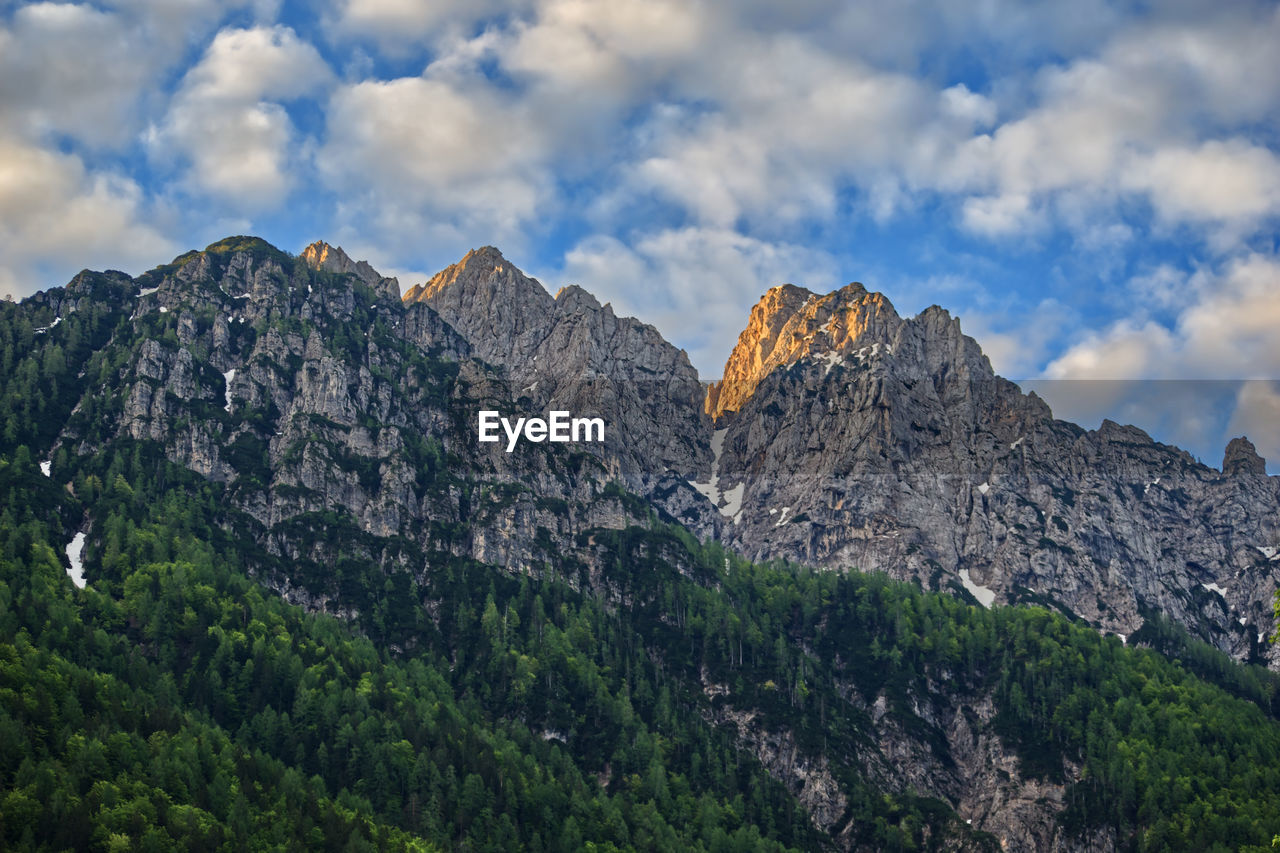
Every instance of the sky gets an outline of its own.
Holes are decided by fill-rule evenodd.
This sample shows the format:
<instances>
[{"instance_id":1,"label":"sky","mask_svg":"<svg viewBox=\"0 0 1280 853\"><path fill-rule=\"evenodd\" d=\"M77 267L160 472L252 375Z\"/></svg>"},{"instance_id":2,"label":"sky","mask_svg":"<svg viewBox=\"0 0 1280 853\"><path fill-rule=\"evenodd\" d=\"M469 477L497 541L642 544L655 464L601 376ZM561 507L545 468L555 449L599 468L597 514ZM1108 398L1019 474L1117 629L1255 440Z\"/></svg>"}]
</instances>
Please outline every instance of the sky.
<instances>
[{"instance_id":1,"label":"sky","mask_svg":"<svg viewBox=\"0 0 1280 853\"><path fill-rule=\"evenodd\" d=\"M822 293L855 279L886 294L904 316L938 303L958 316L1004 376L1035 381L1059 414L1094 427L1102 416L1134 423L1218 466L1228 437L1246 432L1278 472L1280 440L1280 8L1275 3L1169 0L1155 3L887 0L676 2L669 0L328 0L106 0L93 4L0 2L0 292L20 297L65 282L82 267L139 272L230 234L255 234L290 252L323 238L409 287L486 243L554 291L575 282L684 347L704 379L718 376L751 307L768 287L789 281Z\"/></svg>"}]
</instances>

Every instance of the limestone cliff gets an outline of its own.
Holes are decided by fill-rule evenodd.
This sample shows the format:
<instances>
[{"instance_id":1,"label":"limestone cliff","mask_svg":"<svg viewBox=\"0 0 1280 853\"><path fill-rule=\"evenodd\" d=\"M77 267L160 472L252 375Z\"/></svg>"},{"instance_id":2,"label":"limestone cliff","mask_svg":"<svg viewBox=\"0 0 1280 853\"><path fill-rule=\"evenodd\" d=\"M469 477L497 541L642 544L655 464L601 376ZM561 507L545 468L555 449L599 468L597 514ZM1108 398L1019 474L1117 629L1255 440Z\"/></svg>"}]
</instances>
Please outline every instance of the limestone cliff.
<instances>
[{"instance_id":1,"label":"limestone cliff","mask_svg":"<svg viewBox=\"0 0 1280 853\"><path fill-rule=\"evenodd\" d=\"M560 408L578 416L602 416L607 426L604 446L583 445L583 449L598 455L610 473L700 535L715 535L719 517L702 503L686 482L706 475L711 463L709 419L700 411L704 391L686 353L669 344L656 329L632 318L620 317L580 287L567 285L553 297L538 281L525 275L491 246L469 252L462 260L405 293L406 305L428 305L468 340L473 355L500 368L524 408L538 413Z\"/></svg>"},{"instance_id":2,"label":"limestone cliff","mask_svg":"<svg viewBox=\"0 0 1280 853\"><path fill-rule=\"evenodd\" d=\"M1146 609L1168 614L1239 659L1275 654L1261 640L1270 629L1272 596L1280 580L1280 478L1268 477L1251 444L1240 438L1229 445L1222 473L1198 463L1182 450L1155 442L1144 431L1107 422L1092 432L1054 418L1042 400L995 375L975 341L961 333L959 321L935 306L912 318L900 318L885 298L854 284L823 297L789 285L765 293L727 362L724 378L709 388L705 407L717 420L715 488L735 497L723 539L750 557L784 557L833 568L875 569L991 602L1036 602L1078 615L1103 630L1129 636L1141 627Z\"/></svg>"}]
</instances>

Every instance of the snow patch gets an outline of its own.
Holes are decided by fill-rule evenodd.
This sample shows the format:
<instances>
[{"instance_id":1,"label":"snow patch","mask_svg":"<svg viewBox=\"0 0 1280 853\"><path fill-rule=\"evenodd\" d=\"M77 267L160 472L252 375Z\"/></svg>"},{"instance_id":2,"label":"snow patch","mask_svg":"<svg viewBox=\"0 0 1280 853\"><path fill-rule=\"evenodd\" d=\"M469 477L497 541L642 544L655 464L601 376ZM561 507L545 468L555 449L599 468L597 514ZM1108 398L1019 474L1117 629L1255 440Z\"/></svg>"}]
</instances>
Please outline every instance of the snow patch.
<instances>
[{"instance_id":1,"label":"snow patch","mask_svg":"<svg viewBox=\"0 0 1280 853\"><path fill-rule=\"evenodd\" d=\"M816 361L825 363L824 377L831 372L833 367L845 364L844 359L838 352L831 351L814 357Z\"/></svg>"},{"instance_id":2,"label":"snow patch","mask_svg":"<svg viewBox=\"0 0 1280 853\"><path fill-rule=\"evenodd\" d=\"M723 515L733 518L736 524L737 518L741 510L742 501L745 489L745 484L741 483L736 486L723 493L723 497L725 504L721 511Z\"/></svg>"},{"instance_id":3,"label":"snow patch","mask_svg":"<svg viewBox=\"0 0 1280 853\"><path fill-rule=\"evenodd\" d=\"M1215 583L1202 583L1201 586L1206 590L1214 592L1225 599L1227 591Z\"/></svg>"},{"instance_id":4,"label":"snow patch","mask_svg":"<svg viewBox=\"0 0 1280 853\"><path fill-rule=\"evenodd\" d=\"M51 460L46 460L39 463L39 466L42 474L47 477L51 477Z\"/></svg>"},{"instance_id":5,"label":"snow patch","mask_svg":"<svg viewBox=\"0 0 1280 853\"><path fill-rule=\"evenodd\" d=\"M147 288L142 289L138 294L139 298L147 296L157 292L159 288L157 285L157 287Z\"/></svg>"},{"instance_id":6,"label":"snow patch","mask_svg":"<svg viewBox=\"0 0 1280 853\"><path fill-rule=\"evenodd\" d=\"M970 575L967 569L961 569L959 573L961 581L965 589L976 598L983 607L990 608L995 599L995 592L988 588L976 584L971 580Z\"/></svg>"},{"instance_id":7,"label":"snow patch","mask_svg":"<svg viewBox=\"0 0 1280 853\"><path fill-rule=\"evenodd\" d=\"M985 496L990 491L990 486L988 482L984 482L978 486L977 489L981 494Z\"/></svg>"},{"instance_id":8,"label":"snow patch","mask_svg":"<svg viewBox=\"0 0 1280 853\"><path fill-rule=\"evenodd\" d=\"M720 474L720 464L727 429L720 429L713 432L711 447L713 454L713 463L710 481L704 483L688 481L692 487L711 501L724 516L732 518L740 512L745 485L741 484L722 493L719 486Z\"/></svg>"},{"instance_id":9,"label":"snow patch","mask_svg":"<svg viewBox=\"0 0 1280 853\"><path fill-rule=\"evenodd\" d=\"M166 306L160 306L159 308L159 312L163 314L164 313L168 313L168 310Z\"/></svg>"},{"instance_id":10,"label":"snow patch","mask_svg":"<svg viewBox=\"0 0 1280 853\"><path fill-rule=\"evenodd\" d=\"M1025 438L1025 436L1019 438L1010 444L1010 449L1013 450L1018 448L1018 446L1022 444Z\"/></svg>"},{"instance_id":11,"label":"snow patch","mask_svg":"<svg viewBox=\"0 0 1280 853\"><path fill-rule=\"evenodd\" d=\"M779 527L787 523L787 518L791 508L790 506L784 506L782 509L781 514L778 520L775 524L775 527Z\"/></svg>"},{"instance_id":12,"label":"snow patch","mask_svg":"<svg viewBox=\"0 0 1280 853\"><path fill-rule=\"evenodd\" d=\"M1247 618L1245 617L1239 617L1237 621L1238 621L1239 625L1244 626L1247 624Z\"/></svg>"},{"instance_id":13,"label":"snow patch","mask_svg":"<svg viewBox=\"0 0 1280 853\"><path fill-rule=\"evenodd\" d=\"M232 407L232 395L231 386L237 371L233 368L223 374L225 385L225 400L224 411L231 412Z\"/></svg>"},{"instance_id":14,"label":"snow patch","mask_svg":"<svg viewBox=\"0 0 1280 853\"><path fill-rule=\"evenodd\" d=\"M84 589L86 585L83 574L82 553L86 537L84 532L77 532L65 549L71 567L66 571L73 583L78 588Z\"/></svg>"},{"instance_id":15,"label":"snow patch","mask_svg":"<svg viewBox=\"0 0 1280 853\"><path fill-rule=\"evenodd\" d=\"M1270 561L1275 561L1280 559L1280 549L1270 546L1255 546L1263 555L1266 558Z\"/></svg>"}]
</instances>

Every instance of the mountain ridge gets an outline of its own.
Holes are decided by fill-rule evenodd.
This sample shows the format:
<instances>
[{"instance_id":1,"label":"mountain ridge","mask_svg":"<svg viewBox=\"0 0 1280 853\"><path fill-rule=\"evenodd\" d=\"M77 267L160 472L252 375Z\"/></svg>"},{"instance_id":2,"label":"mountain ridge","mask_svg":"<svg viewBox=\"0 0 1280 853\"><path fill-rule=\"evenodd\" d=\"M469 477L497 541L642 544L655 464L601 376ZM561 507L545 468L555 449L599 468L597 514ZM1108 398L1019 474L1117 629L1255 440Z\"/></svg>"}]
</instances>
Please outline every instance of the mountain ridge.
<instances>
[{"instance_id":1,"label":"mountain ridge","mask_svg":"<svg viewBox=\"0 0 1280 853\"><path fill-rule=\"evenodd\" d=\"M334 715L274 695L322 696L327 670L273 664L282 603L260 619L208 590L268 588L314 615L287 617L292 635L330 636L326 613L368 638L342 702L427 673L468 708L469 732L495 721L514 735L519 762L569 761L591 791L624 809L608 828L585 823L581 837L685 849L724 812L691 821L689 799L746 797L734 813L763 837L807 849L1035 847L1116 848L1146 829L1157 791L1175 818L1228 786L1249 815L1223 832L1256 843L1270 788L1241 789L1200 745L1152 740L1144 720L1170 709L1202 726L1229 716L1230 766L1272 773L1260 756L1276 738L1276 681L1178 633L1224 600L1247 601L1243 581L1182 569L1163 578L1190 597L1167 608L1133 576L1113 580L1156 607L1133 637L1184 663L1098 635L1126 612L1076 612L1091 629L1037 607L976 607L1014 598L994 570L1035 553L1041 528L1081 554L1098 542L1061 535L1051 513L1071 505L1125 521L1140 504L1182 520L1177 478L1129 489L1151 466L1200 467L1136 429L1107 423L1098 435L1050 418L1042 402L1013 394L941 309L892 324L893 341L851 337L835 360L820 348L765 373L742 407L712 424L696 374L652 328L620 319L580 289L566 288L528 332L535 373L471 356L473 347L501 354L502 334L468 340L429 304L391 299L385 281L315 263L238 236L138 276L91 273L1 312L4 349L28 353L2 386L14 405L5 428L0 484L25 496L0 515L41 513L41 543L79 542L86 588L69 585L54 547L29 549L32 528L4 526L0 570L18 602L40 600L31 583L66 601L47 625L34 605L17 608L26 632L80 661L106 637L151 667L137 688L176 678L184 707L226 723L238 747L266 750L320 783L358 812L457 846L461 837L497 839L481 808L487 795L504 817L528 805L468 755L410 733L411 747L361 738L361 751L386 763L352 762ZM652 456L622 442L600 448L524 444L511 453L475 441L478 409L530 416L563 399L614 407L618 427L666 431L692 451L658 475ZM972 533L948 514L958 507L973 521L1015 511L1004 562L941 564ZM1065 613L1106 578L1039 556L1042 604ZM869 555L897 541L886 572L812 571L788 561L852 543ZM1183 768L1208 792L1189 803L1158 774L1125 781L1119 746ZM1246 444L1234 447L1244 488L1215 491L1221 525L1265 498ZM1116 514L1069 479L1098 468L1119 473ZM631 804L642 802L669 824L662 843L646 844ZM409 768L457 765L459 777L430 787ZM501 837L556 825L535 811ZM735 497L714 507L689 480ZM486 330L456 297L460 325ZM578 849L572 835L541 845ZM1126 714L1101 697L1124 696Z\"/></svg>"}]
</instances>

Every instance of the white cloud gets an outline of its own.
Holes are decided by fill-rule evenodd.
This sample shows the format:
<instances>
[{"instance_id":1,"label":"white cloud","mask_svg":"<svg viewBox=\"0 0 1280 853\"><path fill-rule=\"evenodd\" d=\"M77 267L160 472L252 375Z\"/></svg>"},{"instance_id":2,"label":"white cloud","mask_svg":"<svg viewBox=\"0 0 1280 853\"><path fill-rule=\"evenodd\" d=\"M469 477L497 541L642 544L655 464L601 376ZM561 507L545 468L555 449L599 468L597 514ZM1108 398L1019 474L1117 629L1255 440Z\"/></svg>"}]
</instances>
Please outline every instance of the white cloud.
<instances>
[{"instance_id":1,"label":"white cloud","mask_svg":"<svg viewBox=\"0 0 1280 853\"><path fill-rule=\"evenodd\" d=\"M569 88L613 90L626 84L627 76L642 78L690 57L699 48L706 22L696 6L667 0L616 0L607 4L585 0L551 0L543 4L535 22L519 27L513 43L503 57L504 65L512 71L539 77Z\"/></svg>"},{"instance_id":2,"label":"white cloud","mask_svg":"<svg viewBox=\"0 0 1280 853\"><path fill-rule=\"evenodd\" d=\"M965 200L962 209L962 222L970 230L988 236L998 236L1030 231L1039 226L1041 218L1032 208L1030 196L1023 193L1011 193L988 197L976 197Z\"/></svg>"},{"instance_id":3,"label":"white cloud","mask_svg":"<svg viewBox=\"0 0 1280 853\"><path fill-rule=\"evenodd\" d=\"M1265 379L1280 376L1280 337L1274 333L1280 326L1280 258L1255 254L1231 262L1217 277L1197 276L1195 300L1180 312L1172 330L1154 321L1137 324L1123 319L1102 332L1091 333L1046 367L1046 377L1078 379Z\"/></svg>"},{"instance_id":4,"label":"white cloud","mask_svg":"<svg viewBox=\"0 0 1280 853\"><path fill-rule=\"evenodd\" d=\"M1127 185L1149 194L1156 209L1162 216L1175 221L1237 222L1260 219L1280 212L1280 162L1272 152L1238 139L1212 140L1195 148L1179 147L1162 148L1145 158L1139 158L1123 176Z\"/></svg>"},{"instance_id":5,"label":"white cloud","mask_svg":"<svg viewBox=\"0 0 1280 853\"><path fill-rule=\"evenodd\" d=\"M1063 335L1069 323L1075 322L1074 311L1054 299L1043 299L1028 312L977 310L964 313L961 317L964 331L978 342L997 374L1008 378L1019 379L1036 375L1040 372L1041 366Z\"/></svg>"},{"instance_id":6,"label":"white cloud","mask_svg":"<svg viewBox=\"0 0 1280 853\"><path fill-rule=\"evenodd\" d=\"M250 211L282 206L297 179L297 167L306 161L286 109L279 103L318 91L331 81L331 73L317 51L285 26L224 30L216 36L199 63L187 72L165 122L150 135L153 156L162 160L174 152L191 163L184 176L191 188L224 201L237 210Z\"/></svg>"},{"instance_id":7,"label":"white cloud","mask_svg":"<svg viewBox=\"0 0 1280 853\"><path fill-rule=\"evenodd\" d=\"M496 12L504 11L508 14L519 14L525 7L526 3L504 4L490 0L369 0L337 0L328 28L331 36L337 40L359 39L375 41L384 52L399 55L424 42L430 43L467 31L477 22Z\"/></svg>"},{"instance_id":8,"label":"white cloud","mask_svg":"<svg viewBox=\"0 0 1280 853\"><path fill-rule=\"evenodd\" d=\"M415 76L385 82L367 81L336 89L327 112L328 139L318 158L321 173L350 204L349 216L371 217L376 226L400 233L408 240L424 221L436 220L457 236L470 235L475 242L497 242L504 237L513 238L543 210L549 177L543 166L547 150L541 129L520 105L508 102L486 87L466 89L438 80Z\"/></svg>"},{"instance_id":9,"label":"white cloud","mask_svg":"<svg viewBox=\"0 0 1280 853\"><path fill-rule=\"evenodd\" d=\"M16 141L0 138L0 288L18 297L61 283L80 268L124 267L135 272L173 254L173 244L148 223L139 187L127 178L88 172L78 157L52 152ZM58 276L53 282L45 276Z\"/></svg>"},{"instance_id":10,"label":"white cloud","mask_svg":"<svg viewBox=\"0 0 1280 853\"><path fill-rule=\"evenodd\" d=\"M144 87L158 71L157 53L163 56L165 51L148 52L125 18L84 5L40 3L17 8L8 27L0 30L0 124L8 125L10 130L37 137L49 133L66 133L91 146L117 146L129 140L137 119L137 103Z\"/></svg>"},{"instance_id":11,"label":"white cloud","mask_svg":"<svg viewBox=\"0 0 1280 853\"><path fill-rule=\"evenodd\" d=\"M1055 200L1068 193L1076 213L1061 220L1070 227L1086 227L1089 217L1079 215L1081 205L1104 211L1127 195L1147 199L1164 222L1202 224L1219 248L1255 232L1280 210L1280 166L1273 152L1232 134L1253 131L1280 106L1280 54L1273 48L1280 35L1280 12L1249 16L1229 11L1206 20L1176 23L1135 23L1113 35L1098 55L1078 57L1063 67L1042 71L1030 93L1031 105L988 134L979 135L960 146L951 158L939 158L932 185L944 191L973 195L962 204L962 224L980 234L1006 233L1026 223L1025 219L1001 215L1029 198L1031 205L1053 211Z\"/></svg>"}]
</instances>

